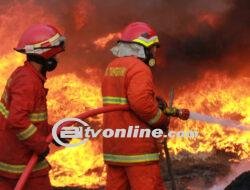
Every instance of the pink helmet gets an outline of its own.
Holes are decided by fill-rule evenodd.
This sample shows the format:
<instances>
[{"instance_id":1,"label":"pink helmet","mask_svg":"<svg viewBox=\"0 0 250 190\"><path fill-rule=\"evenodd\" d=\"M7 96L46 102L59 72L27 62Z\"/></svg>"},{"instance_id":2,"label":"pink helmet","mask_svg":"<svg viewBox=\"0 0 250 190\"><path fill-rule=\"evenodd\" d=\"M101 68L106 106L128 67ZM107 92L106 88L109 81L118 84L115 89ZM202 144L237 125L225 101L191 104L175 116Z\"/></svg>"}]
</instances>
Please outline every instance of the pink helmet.
<instances>
[{"instance_id":1,"label":"pink helmet","mask_svg":"<svg viewBox=\"0 0 250 190\"><path fill-rule=\"evenodd\" d=\"M57 29L52 26L44 24L37 24L28 28L22 35L20 39L16 48L13 48L17 51L26 54L37 54L47 59L54 56L59 53L63 51L64 51L64 43L65 39L60 33Z\"/></svg>"}]
</instances>

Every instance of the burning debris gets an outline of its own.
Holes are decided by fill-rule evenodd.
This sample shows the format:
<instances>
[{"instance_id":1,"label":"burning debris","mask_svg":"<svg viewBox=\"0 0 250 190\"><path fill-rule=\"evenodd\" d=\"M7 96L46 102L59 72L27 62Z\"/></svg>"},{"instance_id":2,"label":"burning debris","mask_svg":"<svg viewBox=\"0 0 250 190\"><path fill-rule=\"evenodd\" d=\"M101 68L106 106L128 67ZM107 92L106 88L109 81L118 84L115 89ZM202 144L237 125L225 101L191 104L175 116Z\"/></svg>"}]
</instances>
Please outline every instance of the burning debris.
<instances>
[{"instance_id":1,"label":"burning debris","mask_svg":"<svg viewBox=\"0 0 250 190\"><path fill-rule=\"evenodd\" d=\"M231 119L243 123L250 123L250 105L249 46L249 22L249 1L241 0L228 2L223 0L213 2L204 0L200 1L192 0L183 7L183 1L154 0L146 2L141 0L135 1L114 0L104 4L102 1L72 1L48 2L31 0L26 2L0 1L0 35L2 42L0 49L0 89L3 90L6 80L11 72L24 61L25 57L11 52L24 28L34 23L50 23L62 29L67 37L67 51L60 62L59 69L48 81L46 85L50 88L48 99L49 119L52 123L64 117L77 115L85 110L101 106L100 83L104 68L109 59L108 48L117 37L121 29L126 23L136 20L144 20L155 26L160 32L159 36L162 44L160 69L155 71L160 92L165 92L170 86L174 86L177 92L176 105L189 108L193 111L221 118ZM250 131L241 131L229 127L225 129L218 125L192 121L184 122L173 120L170 126L172 130L187 129L194 129L199 131L200 136L196 139L173 139L169 141L177 184L180 189L193 189L198 186L202 189L206 189L214 183L216 177L228 175L231 163L238 162L250 156ZM71 150L67 148L58 150L54 146L48 158L52 166L50 178L56 189L83 189L104 188L106 175L102 157L101 139L86 144ZM246 172L226 189L231 190L247 179L250 173ZM102 127L100 116L89 120L95 128ZM124 8L128 12L120 11L120 7ZM169 183L169 176L164 179Z\"/></svg>"}]
</instances>

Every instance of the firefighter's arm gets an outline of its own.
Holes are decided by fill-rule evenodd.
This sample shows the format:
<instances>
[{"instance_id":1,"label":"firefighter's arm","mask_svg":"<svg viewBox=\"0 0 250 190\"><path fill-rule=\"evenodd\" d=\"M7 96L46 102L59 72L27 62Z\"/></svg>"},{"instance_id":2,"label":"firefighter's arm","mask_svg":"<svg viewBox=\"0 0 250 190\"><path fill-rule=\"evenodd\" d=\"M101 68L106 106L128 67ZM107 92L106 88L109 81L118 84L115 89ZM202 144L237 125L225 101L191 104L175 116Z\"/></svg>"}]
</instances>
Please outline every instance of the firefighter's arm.
<instances>
[{"instance_id":1,"label":"firefighter's arm","mask_svg":"<svg viewBox=\"0 0 250 190\"><path fill-rule=\"evenodd\" d=\"M35 124L30 121L29 116L34 107L35 99L38 90L36 85L30 80L28 76L23 75L19 77L12 81L11 93L10 94L11 101L9 109L9 114L7 119L8 123L8 127L9 125L13 131L18 139L34 152L38 154L45 152L48 146L46 142L46 137L41 134L38 130Z\"/></svg>"},{"instance_id":2,"label":"firefighter's arm","mask_svg":"<svg viewBox=\"0 0 250 190\"><path fill-rule=\"evenodd\" d=\"M157 102L155 97L153 81L152 74L149 68L145 65L145 67L143 66L135 68L132 73L128 73L130 79L129 80L128 86L127 93L128 100L131 108L141 119L153 127L153 128L158 127L164 127L166 128L169 122L169 119L162 111L158 106L158 102Z\"/></svg>"}]
</instances>

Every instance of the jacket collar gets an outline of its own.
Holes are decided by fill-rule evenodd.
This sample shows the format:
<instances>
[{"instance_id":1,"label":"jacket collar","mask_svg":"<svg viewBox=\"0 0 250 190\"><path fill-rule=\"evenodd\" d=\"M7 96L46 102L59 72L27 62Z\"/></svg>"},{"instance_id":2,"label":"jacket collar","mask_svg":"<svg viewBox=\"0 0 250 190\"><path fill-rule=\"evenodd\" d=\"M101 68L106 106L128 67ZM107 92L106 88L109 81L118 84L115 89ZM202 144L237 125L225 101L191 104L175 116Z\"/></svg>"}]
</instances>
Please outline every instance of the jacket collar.
<instances>
[{"instance_id":1,"label":"jacket collar","mask_svg":"<svg viewBox=\"0 0 250 190\"><path fill-rule=\"evenodd\" d=\"M33 73L38 77L39 77L39 80L40 78L43 83L45 82L47 78L40 73L29 61L25 61L24 67L25 66L26 67Z\"/></svg>"},{"instance_id":2,"label":"jacket collar","mask_svg":"<svg viewBox=\"0 0 250 190\"><path fill-rule=\"evenodd\" d=\"M111 50L114 56L119 57L135 56L136 57L145 59L146 57L145 51L143 46L136 43L128 43L120 42L114 46Z\"/></svg>"}]
</instances>

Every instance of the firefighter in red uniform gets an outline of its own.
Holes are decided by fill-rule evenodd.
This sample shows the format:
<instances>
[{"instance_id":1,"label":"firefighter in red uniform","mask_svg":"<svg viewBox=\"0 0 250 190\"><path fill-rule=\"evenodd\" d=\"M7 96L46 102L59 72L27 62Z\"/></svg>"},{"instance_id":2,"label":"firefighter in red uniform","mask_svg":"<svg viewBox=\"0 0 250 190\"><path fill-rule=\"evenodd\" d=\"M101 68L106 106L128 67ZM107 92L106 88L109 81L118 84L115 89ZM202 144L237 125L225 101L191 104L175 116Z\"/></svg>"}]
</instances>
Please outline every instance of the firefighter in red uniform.
<instances>
[{"instance_id":1,"label":"firefighter in red uniform","mask_svg":"<svg viewBox=\"0 0 250 190\"><path fill-rule=\"evenodd\" d=\"M39 24L31 27L26 30L22 36L15 50L27 55L27 59L23 66L17 68L11 75L6 85L0 104L0 148L1 152L0 157L0 190L13 190L18 180L33 152L39 155L39 161L33 170L31 175L26 184L25 190L32 190L36 189L49 190L51 189L48 173L50 167L45 157L48 153L48 145L45 140L47 135L51 132L50 126L47 120L47 112L46 97L48 89L44 88L44 84L46 80L46 72L54 70L57 66L56 55L64 50L64 38L57 29L51 26Z\"/></svg>"},{"instance_id":2,"label":"firefighter in red uniform","mask_svg":"<svg viewBox=\"0 0 250 190\"><path fill-rule=\"evenodd\" d=\"M128 104L130 107L130 111L120 111L104 114L104 128L118 129L128 129L129 126L140 126L141 129L150 128L159 128L166 130L169 123L169 119L159 107L158 102L155 95L153 79L150 67L155 66L155 53L159 43L158 37L156 33L148 24L141 22L137 22L129 24L122 33L120 39L115 47L111 49L116 58L108 66L106 70L102 86L103 105L123 105ZM109 190L161 190L165 189L163 180L160 174L159 159L159 152L156 141L153 137L149 138L104 138L103 147L105 164L107 164L107 182L106 189Z\"/></svg>"}]
</instances>

